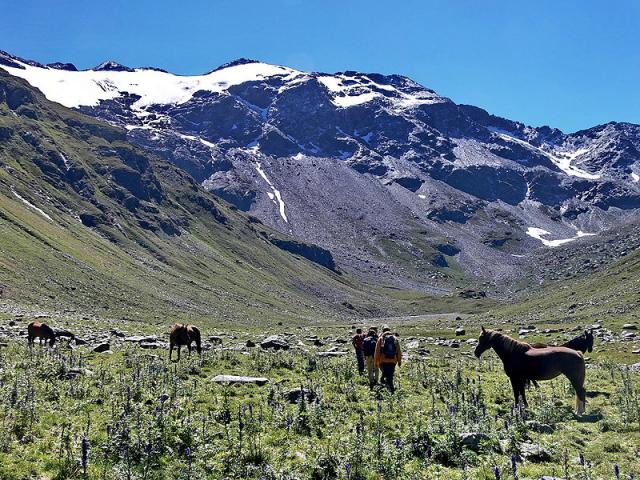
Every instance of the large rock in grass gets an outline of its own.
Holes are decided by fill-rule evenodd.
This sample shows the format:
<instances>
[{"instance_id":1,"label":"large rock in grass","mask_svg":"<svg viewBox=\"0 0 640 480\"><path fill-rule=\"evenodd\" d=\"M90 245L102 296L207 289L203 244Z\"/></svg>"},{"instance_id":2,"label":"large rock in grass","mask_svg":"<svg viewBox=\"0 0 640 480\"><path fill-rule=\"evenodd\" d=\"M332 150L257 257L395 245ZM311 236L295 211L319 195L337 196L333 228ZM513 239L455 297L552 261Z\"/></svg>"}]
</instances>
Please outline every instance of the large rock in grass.
<instances>
[{"instance_id":1,"label":"large rock in grass","mask_svg":"<svg viewBox=\"0 0 640 480\"><path fill-rule=\"evenodd\" d=\"M286 400L290 403L298 403L304 397L305 401L311 402L315 401L318 395L313 391L308 390L303 388L296 388L284 393L283 395Z\"/></svg>"},{"instance_id":2,"label":"large rock in grass","mask_svg":"<svg viewBox=\"0 0 640 480\"><path fill-rule=\"evenodd\" d=\"M480 452L481 443L489 439L489 436L483 433L479 432L464 432L459 434L460 442L461 440L462 445L476 452Z\"/></svg>"},{"instance_id":3,"label":"large rock in grass","mask_svg":"<svg viewBox=\"0 0 640 480\"><path fill-rule=\"evenodd\" d=\"M269 382L269 379L262 377L236 376L234 375L216 375L211 381L215 383L238 384L254 384L259 386L263 386Z\"/></svg>"},{"instance_id":4,"label":"large rock in grass","mask_svg":"<svg viewBox=\"0 0 640 480\"><path fill-rule=\"evenodd\" d=\"M103 353L110 350L110 344L108 343L102 343L94 347L92 351L96 353Z\"/></svg>"},{"instance_id":5,"label":"large rock in grass","mask_svg":"<svg viewBox=\"0 0 640 480\"><path fill-rule=\"evenodd\" d=\"M551 460L551 453L547 450L542 447L538 444L525 442L520 445L520 453L521 457L528 461L535 463L542 462L546 462Z\"/></svg>"},{"instance_id":6,"label":"large rock in grass","mask_svg":"<svg viewBox=\"0 0 640 480\"><path fill-rule=\"evenodd\" d=\"M264 339L260 344L261 348L266 349L283 350L287 350L291 347L286 340L282 336L278 335L272 335Z\"/></svg>"}]
</instances>

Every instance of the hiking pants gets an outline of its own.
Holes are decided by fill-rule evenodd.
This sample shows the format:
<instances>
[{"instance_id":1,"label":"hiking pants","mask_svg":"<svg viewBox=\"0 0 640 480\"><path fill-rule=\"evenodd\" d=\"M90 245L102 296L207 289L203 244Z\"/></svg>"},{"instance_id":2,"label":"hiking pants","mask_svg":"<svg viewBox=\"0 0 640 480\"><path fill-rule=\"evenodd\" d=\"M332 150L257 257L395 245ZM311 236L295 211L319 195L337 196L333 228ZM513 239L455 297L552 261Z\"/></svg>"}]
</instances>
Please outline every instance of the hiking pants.
<instances>
[{"instance_id":1,"label":"hiking pants","mask_svg":"<svg viewBox=\"0 0 640 480\"><path fill-rule=\"evenodd\" d=\"M369 383L371 387L372 387L378 383L378 379L379 369L375 366L374 357L373 355L369 356L365 356L365 360Z\"/></svg>"},{"instance_id":2,"label":"hiking pants","mask_svg":"<svg viewBox=\"0 0 640 480\"><path fill-rule=\"evenodd\" d=\"M395 390L394 385L394 376L396 364L394 363L381 363L381 369L388 389L392 394Z\"/></svg>"},{"instance_id":3,"label":"hiking pants","mask_svg":"<svg viewBox=\"0 0 640 480\"><path fill-rule=\"evenodd\" d=\"M365 366L364 361L363 350L361 349L356 348L355 350L358 369L358 373L363 374L364 372Z\"/></svg>"}]
</instances>

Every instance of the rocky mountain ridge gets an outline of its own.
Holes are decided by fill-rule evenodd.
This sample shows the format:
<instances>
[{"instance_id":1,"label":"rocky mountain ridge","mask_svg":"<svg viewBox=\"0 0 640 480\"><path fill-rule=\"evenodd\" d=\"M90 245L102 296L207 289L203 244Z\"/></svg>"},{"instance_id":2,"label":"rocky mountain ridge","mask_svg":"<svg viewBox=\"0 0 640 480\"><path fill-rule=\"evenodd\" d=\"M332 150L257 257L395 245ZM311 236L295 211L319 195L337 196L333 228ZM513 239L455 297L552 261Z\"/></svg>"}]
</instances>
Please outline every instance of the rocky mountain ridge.
<instances>
[{"instance_id":1,"label":"rocky mountain ridge","mask_svg":"<svg viewBox=\"0 0 640 480\"><path fill-rule=\"evenodd\" d=\"M43 65L0 53L0 67L41 89L48 98L126 129L129 140L160 155L189 172L201 185L276 229L329 250L339 267L368 279L389 281L440 292L481 282L490 290L523 274L538 249L580 244L581 238L596 236L636 217L640 202L640 129L638 125L614 122L569 134L550 127L532 127L492 115L477 107L457 104L406 77L347 71L333 74L310 73L244 59L231 62L200 76L180 76L156 69L134 69L110 62L86 71Z\"/></svg>"}]
</instances>

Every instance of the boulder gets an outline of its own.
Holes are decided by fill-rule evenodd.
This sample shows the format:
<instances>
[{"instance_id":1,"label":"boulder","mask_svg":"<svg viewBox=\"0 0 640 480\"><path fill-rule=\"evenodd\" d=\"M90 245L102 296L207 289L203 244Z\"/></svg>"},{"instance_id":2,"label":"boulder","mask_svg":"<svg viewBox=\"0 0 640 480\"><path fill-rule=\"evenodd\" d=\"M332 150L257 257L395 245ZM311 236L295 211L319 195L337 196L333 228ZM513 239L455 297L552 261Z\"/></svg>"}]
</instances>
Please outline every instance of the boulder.
<instances>
[{"instance_id":1,"label":"boulder","mask_svg":"<svg viewBox=\"0 0 640 480\"><path fill-rule=\"evenodd\" d=\"M223 374L215 376L211 381L215 383L238 384L254 384L259 386L263 386L269 382L269 379L262 377L239 376L233 375L221 375Z\"/></svg>"},{"instance_id":2,"label":"boulder","mask_svg":"<svg viewBox=\"0 0 640 480\"><path fill-rule=\"evenodd\" d=\"M139 344L140 348L145 349L158 349L163 347L162 345L157 342L155 342L141 341Z\"/></svg>"},{"instance_id":3,"label":"boulder","mask_svg":"<svg viewBox=\"0 0 640 480\"><path fill-rule=\"evenodd\" d=\"M458 336L462 336L466 334L466 330L463 327L459 327L455 329L455 335Z\"/></svg>"},{"instance_id":4,"label":"boulder","mask_svg":"<svg viewBox=\"0 0 640 480\"><path fill-rule=\"evenodd\" d=\"M316 400L317 396L315 392L302 388L296 388L284 393L283 395L286 400L290 403L298 403L304 395L305 401L312 402Z\"/></svg>"},{"instance_id":5,"label":"boulder","mask_svg":"<svg viewBox=\"0 0 640 480\"><path fill-rule=\"evenodd\" d=\"M264 339L260 344L261 348L266 349L283 350L287 350L291 347L286 340L282 336L276 335L272 335Z\"/></svg>"},{"instance_id":6,"label":"boulder","mask_svg":"<svg viewBox=\"0 0 640 480\"><path fill-rule=\"evenodd\" d=\"M638 328L635 324L631 324L627 323L628 324L624 324L622 327L623 330L638 330Z\"/></svg>"},{"instance_id":7,"label":"boulder","mask_svg":"<svg viewBox=\"0 0 640 480\"><path fill-rule=\"evenodd\" d=\"M519 449L521 457L525 459L534 463L542 462L546 462L551 460L551 453L542 447L538 444L526 442L521 444Z\"/></svg>"},{"instance_id":8,"label":"boulder","mask_svg":"<svg viewBox=\"0 0 640 480\"><path fill-rule=\"evenodd\" d=\"M476 452L480 452L480 447L482 442L488 440L489 436L483 433L479 432L464 432L459 434L460 441L462 445Z\"/></svg>"},{"instance_id":9,"label":"boulder","mask_svg":"<svg viewBox=\"0 0 640 480\"><path fill-rule=\"evenodd\" d=\"M555 432L555 427L551 425L542 423L532 420L526 422L527 426L529 429L538 433L549 434Z\"/></svg>"},{"instance_id":10,"label":"boulder","mask_svg":"<svg viewBox=\"0 0 640 480\"><path fill-rule=\"evenodd\" d=\"M246 341L246 347L252 348L256 346L256 343L250 339Z\"/></svg>"},{"instance_id":11,"label":"boulder","mask_svg":"<svg viewBox=\"0 0 640 480\"><path fill-rule=\"evenodd\" d=\"M93 348L92 351L98 353L102 353L110 350L110 344L108 343L101 343Z\"/></svg>"}]
</instances>

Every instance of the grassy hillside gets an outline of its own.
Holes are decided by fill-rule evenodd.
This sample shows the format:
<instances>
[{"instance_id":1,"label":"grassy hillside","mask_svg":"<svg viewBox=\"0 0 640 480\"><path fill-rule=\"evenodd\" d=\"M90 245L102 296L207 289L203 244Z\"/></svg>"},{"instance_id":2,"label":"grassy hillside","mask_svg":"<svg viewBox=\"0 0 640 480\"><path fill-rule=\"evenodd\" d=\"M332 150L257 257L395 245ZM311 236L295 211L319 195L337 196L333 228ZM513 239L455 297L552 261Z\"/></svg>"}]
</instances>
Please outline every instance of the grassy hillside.
<instances>
[{"instance_id":1,"label":"grassy hillside","mask_svg":"<svg viewBox=\"0 0 640 480\"><path fill-rule=\"evenodd\" d=\"M612 326L618 326L624 323L637 322L640 317L640 251L635 250L610 263L604 263L592 272L578 274L546 283L537 288L524 290L515 301L500 306L489 312L487 316L519 322L542 322L553 324L568 322L580 322L584 324L603 323Z\"/></svg>"},{"instance_id":2,"label":"grassy hillside","mask_svg":"<svg viewBox=\"0 0 640 480\"><path fill-rule=\"evenodd\" d=\"M274 246L288 242L284 237L204 191L189 175L125 142L125 132L52 103L22 81L0 71L0 286L4 311L24 307L71 314L138 320L197 319L251 323L274 320L299 321L394 313L418 313L439 307L441 303L416 292L388 293ZM452 309L471 311L477 306L451 297L447 301Z\"/></svg>"}]
</instances>

